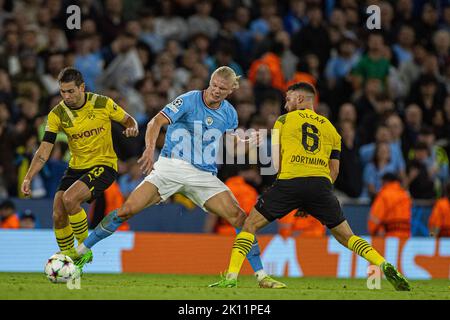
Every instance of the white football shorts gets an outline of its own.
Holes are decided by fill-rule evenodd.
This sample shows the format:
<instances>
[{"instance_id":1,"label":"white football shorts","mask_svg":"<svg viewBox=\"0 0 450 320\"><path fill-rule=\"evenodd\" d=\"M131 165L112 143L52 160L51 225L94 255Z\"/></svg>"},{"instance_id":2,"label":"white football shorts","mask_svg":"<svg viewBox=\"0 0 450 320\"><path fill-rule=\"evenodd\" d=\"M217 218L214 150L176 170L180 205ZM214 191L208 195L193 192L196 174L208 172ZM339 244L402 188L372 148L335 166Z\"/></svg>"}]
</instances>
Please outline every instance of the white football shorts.
<instances>
[{"instance_id":1,"label":"white football shorts","mask_svg":"<svg viewBox=\"0 0 450 320\"><path fill-rule=\"evenodd\" d=\"M223 182L210 172L200 170L189 163L183 160L173 158L169 158L160 156L158 160L154 164L152 172L140 183L149 182L156 186L163 201L167 200L171 196L176 193L181 193L193 201L198 206L205 210L204 203L213 196L224 191L232 192Z\"/></svg>"}]
</instances>

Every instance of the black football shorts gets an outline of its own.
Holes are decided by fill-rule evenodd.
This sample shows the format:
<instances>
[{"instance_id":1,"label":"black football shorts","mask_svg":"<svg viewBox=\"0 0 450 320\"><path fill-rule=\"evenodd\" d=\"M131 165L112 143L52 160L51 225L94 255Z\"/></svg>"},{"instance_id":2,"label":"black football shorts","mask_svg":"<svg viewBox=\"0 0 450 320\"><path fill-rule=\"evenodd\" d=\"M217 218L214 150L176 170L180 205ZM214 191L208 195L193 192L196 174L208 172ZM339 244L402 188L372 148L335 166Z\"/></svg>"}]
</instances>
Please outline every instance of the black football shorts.
<instances>
[{"instance_id":1,"label":"black football shorts","mask_svg":"<svg viewBox=\"0 0 450 320\"><path fill-rule=\"evenodd\" d=\"M314 217L330 229L335 227L342 223L345 219L339 202L333 192L333 188L329 179L325 177L300 177L296 178L281 180L277 179L274 183L259 199L255 207L269 222L273 221L281 218L290 212L295 209L300 209Z\"/></svg>"},{"instance_id":2,"label":"black football shorts","mask_svg":"<svg viewBox=\"0 0 450 320\"><path fill-rule=\"evenodd\" d=\"M90 202L102 195L105 190L116 180L117 176L117 172L112 168L108 166L103 165L99 165L88 169L73 169L69 167L66 171L58 187L57 191L64 191L68 189L74 183L79 180L85 183L88 187L91 192L91 199L87 202Z\"/></svg>"}]
</instances>

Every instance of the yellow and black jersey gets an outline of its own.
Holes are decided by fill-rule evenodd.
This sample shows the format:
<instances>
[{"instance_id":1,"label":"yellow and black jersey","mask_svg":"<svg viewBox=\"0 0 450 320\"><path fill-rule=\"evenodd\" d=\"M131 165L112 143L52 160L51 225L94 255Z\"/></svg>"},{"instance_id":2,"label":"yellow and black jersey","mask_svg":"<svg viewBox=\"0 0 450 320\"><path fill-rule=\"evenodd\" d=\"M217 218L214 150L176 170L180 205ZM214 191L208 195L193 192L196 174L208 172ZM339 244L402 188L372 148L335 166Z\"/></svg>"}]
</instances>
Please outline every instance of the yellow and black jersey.
<instances>
[{"instance_id":1,"label":"yellow and black jersey","mask_svg":"<svg viewBox=\"0 0 450 320\"><path fill-rule=\"evenodd\" d=\"M93 93L87 92L85 104L81 107L77 109L71 109L62 101L52 109L47 118L46 132L54 133L55 134L61 131L67 135L69 148L71 155L69 167L73 169L85 169L100 165L105 165L110 167L117 171L117 156L114 150L113 146L111 130L111 120L118 122L122 121L126 114L124 110L114 102L111 98Z\"/></svg>"},{"instance_id":2,"label":"yellow and black jersey","mask_svg":"<svg viewBox=\"0 0 450 320\"><path fill-rule=\"evenodd\" d=\"M274 130L272 138L272 143L280 146L281 166L278 175L278 179L290 179L298 177L326 177L331 181L329 165L329 159L339 159L341 148L341 138L334 127L328 119L320 115L309 109L303 109L290 112L279 117L274 126Z\"/></svg>"}]
</instances>

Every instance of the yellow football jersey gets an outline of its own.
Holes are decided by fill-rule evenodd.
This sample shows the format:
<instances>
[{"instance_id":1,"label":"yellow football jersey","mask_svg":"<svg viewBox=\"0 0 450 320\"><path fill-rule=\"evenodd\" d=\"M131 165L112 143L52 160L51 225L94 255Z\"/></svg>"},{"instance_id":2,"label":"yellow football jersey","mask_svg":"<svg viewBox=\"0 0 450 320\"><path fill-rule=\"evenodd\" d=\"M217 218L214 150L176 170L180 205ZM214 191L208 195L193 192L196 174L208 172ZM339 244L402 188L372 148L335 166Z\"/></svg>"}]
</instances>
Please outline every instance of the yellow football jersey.
<instances>
[{"instance_id":1,"label":"yellow football jersey","mask_svg":"<svg viewBox=\"0 0 450 320\"><path fill-rule=\"evenodd\" d=\"M341 148L341 138L334 127L328 119L320 115L309 109L303 109L290 112L279 117L274 126L274 130L271 142L275 145L279 144L281 159L281 166L278 175L278 179L290 179L298 177L315 177L320 176L327 177L331 181L329 165L329 159L339 159Z\"/></svg>"},{"instance_id":2,"label":"yellow football jersey","mask_svg":"<svg viewBox=\"0 0 450 320\"><path fill-rule=\"evenodd\" d=\"M119 122L123 120L126 113L123 109L114 102L111 98L93 93L87 92L85 105L78 109L71 109L62 101L52 109L48 116L45 130L50 132L57 133L61 131L67 135L69 148L72 156L69 163L69 167L75 169L87 169L97 165L105 165L117 170L117 161L118 159L113 147L111 128L111 120Z\"/></svg>"}]
</instances>

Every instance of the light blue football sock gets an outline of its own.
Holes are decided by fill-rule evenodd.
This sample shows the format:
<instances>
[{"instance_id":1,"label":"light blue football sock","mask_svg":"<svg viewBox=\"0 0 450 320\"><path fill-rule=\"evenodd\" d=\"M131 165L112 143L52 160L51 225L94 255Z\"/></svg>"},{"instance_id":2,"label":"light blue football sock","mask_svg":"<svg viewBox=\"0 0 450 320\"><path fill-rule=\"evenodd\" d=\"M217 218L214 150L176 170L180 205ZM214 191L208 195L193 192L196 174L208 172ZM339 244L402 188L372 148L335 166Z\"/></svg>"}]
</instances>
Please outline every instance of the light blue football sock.
<instances>
[{"instance_id":1,"label":"light blue football sock","mask_svg":"<svg viewBox=\"0 0 450 320\"><path fill-rule=\"evenodd\" d=\"M248 260L252 268L255 273L261 270L263 270L263 266L260 255L260 250L258 242L256 238L256 236L251 249L249 252L246 257ZM238 235L241 231L241 229L237 228L235 228L235 230Z\"/></svg>"},{"instance_id":2,"label":"light blue football sock","mask_svg":"<svg viewBox=\"0 0 450 320\"><path fill-rule=\"evenodd\" d=\"M88 248L92 248L95 244L113 234L117 230L124 220L117 216L117 210L111 211L111 213L104 217L94 230L83 242L84 246Z\"/></svg>"}]
</instances>

